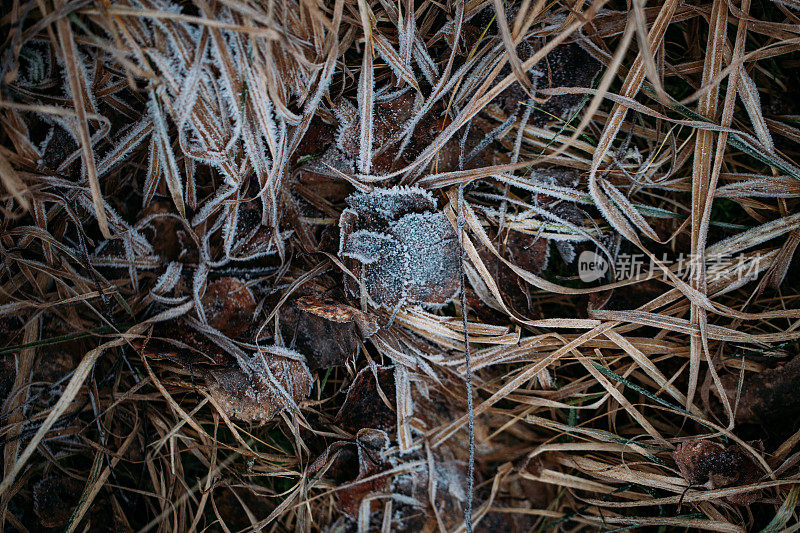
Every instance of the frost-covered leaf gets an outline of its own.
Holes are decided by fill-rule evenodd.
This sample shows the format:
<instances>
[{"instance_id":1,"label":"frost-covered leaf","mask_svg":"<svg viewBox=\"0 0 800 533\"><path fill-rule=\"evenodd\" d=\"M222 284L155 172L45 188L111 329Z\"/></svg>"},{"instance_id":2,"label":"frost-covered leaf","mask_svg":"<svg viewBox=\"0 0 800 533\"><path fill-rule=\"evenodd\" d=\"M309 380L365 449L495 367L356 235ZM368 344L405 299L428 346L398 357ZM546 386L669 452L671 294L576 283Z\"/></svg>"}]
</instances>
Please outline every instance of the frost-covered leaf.
<instances>
[{"instance_id":1,"label":"frost-covered leaf","mask_svg":"<svg viewBox=\"0 0 800 533\"><path fill-rule=\"evenodd\" d=\"M578 43L561 44L554 49L528 73L534 89L546 89L558 87L591 87L600 70L602 64ZM546 124L558 119L565 119L575 112L583 98L580 94L550 96L544 103L535 103L530 121L537 125ZM528 95L517 81L498 96L496 101L507 115L515 114L525 102L529 101ZM521 60L526 62L539 48L532 38L521 41L517 51ZM500 75L500 79L511 73L511 68L506 65Z\"/></svg>"},{"instance_id":2,"label":"frost-covered leaf","mask_svg":"<svg viewBox=\"0 0 800 533\"><path fill-rule=\"evenodd\" d=\"M373 219L378 219L386 222L396 220L401 216L408 213L421 213L436 210L436 201L428 191L415 187L395 187L387 189L378 189L365 193L355 193L347 198L347 202L354 211L361 217L368 220Z\"/></svg>"},{"instance_id":3,"label":"frost-covered leaf","mask_svg":"<svg viewBox=\"0 0 800 533\"><path fill-rule=\"evenodd\" d=\"M423 102L417 100L413 92L405 92L398 94L382 95L383 100L376 103L373 109L373 153L372 157L373 173L384 173L401 168L414 161L442 130L446 120L443 113L418 113ZM355 107L347 103L340 103L337 112L339 127L337 135L337 147L354 159L360 147L358 114ZM417 121L413 123L415 133L407 142L403 141L403 134L409 129L412 116Z\"/></svg>"},{"instance_id":4,"label":"frost-covered leaf","mask_svg":"<svg viewBox=\"0 0 800 533\"><path fill-rule=\"evenodd\" d=\"M431 194L418 188L397 187L390 189L377 189L368 193L356 193L347 198L351 208L344 211L340 219L340 256L350 260L349 266L359 279L374 302L387 308L394 308L407 302L439 305L449 301L459 290L459 255L454 231L444 213L435 211L436 203ZM347 278L346 282L352 294L358 294L358 284Z\"/></svg>"},{"instance_id":5,"label":"frost-covered leaf","mask_svg":"<svg viewBox=\"0 0 800 533\"><path fill-rule=\"evenodd\" d=\"M392 236L368 230L359 230L349 235L347 239L342 241L342 246L340 251L340 255L356 260L365 265L370 265L377 262L388 255L394 254L398 253L398 243Z\"/></svg>"},{"instance_id":6,"label":"frost-covered leaf","mask_svg":"<svg viewBox=\"0 0 800 533\"><path fill-rule=\"evenodd\" d=\"M308 469L308 474L332 478L338 482L348 484L345 488L338 489L335 493L337 509L351 519L357 520L362 503L369 505L368 514L379 509L382 504L376 500L364 502L365 498L373 494L381 492L388 486L391 480L391 474L379 475L390 468L387 456L390 441L388 436L384 431L373 429L361 429L356 436L355 445L350 442L339 441L330 445L325 451ZM352 471L357 464L357 475Z\"/></svg>"},{"instance_id":7,"label":"frost-covered leaf","mask_svg":"<svg viewBox=\"0 0 800 533\"><path fill-rule=\"evenodd\" d=\"M452 298L460 288L460 260L456 237L451 224L445 215L440 213L412 213L404 216L398 221L391 223L390 230L402 244L405 263L406 295L409 300L422 303L443 304Z\"/></svg>"},{"instance_id":8,"label":"frost-covered leaf","mask_svg":"<svg viewBox=\"0 0 800 533\"><path fill-rule=\"evenodd\" d=\"M726 448L720 444L707 440L690 440L681 443L674 453L674 458L682 477L692 485L705 485L712 489L736 485L746 485L756 482L761 476L760 469L746 453L737 445L732 445ZM732 503L743 505L749 505L758 499L760 495L757 491L731 495L725 498ZM760 442L755 442L756 447L764 448Z\"/></svg>"},{"instance_id":9,"label":"frost-covered leaf","mask_svg":"<svg viewBox=\"0 0 800 533\"><path fill-rule=\"evenodd\" d=\"M548 267L550 252L549 240L537 236L513 230L502 231L499 237L495 237L493 241L497 242L497 251L506 259L521 268L537 275ZM528 284L510 268L499 259L486 246L480 246L478 250L479 256L495 282L505 302L518 311L530 315L532 301ZM495 302L487 301L480 301L480 305L475 306L477 311L485 310L485 304L492 308Z\"/></svg>"},{"instance_id":10,"label":"frost-covered leaf","mask_svg":"<svg viewBox=\"0 0 800 533\"><path fill-rule=\"evenodd\" d=\"M266 422L282 411L307 398L312 387L312 377L304 362L281 357L264 355L266 365L260 361L261 357L255 356L248 371L232 368L211 370L207 374L207 383L209 392L219 406L229 417L249 422Z\"/></svg>"}]
</instances>

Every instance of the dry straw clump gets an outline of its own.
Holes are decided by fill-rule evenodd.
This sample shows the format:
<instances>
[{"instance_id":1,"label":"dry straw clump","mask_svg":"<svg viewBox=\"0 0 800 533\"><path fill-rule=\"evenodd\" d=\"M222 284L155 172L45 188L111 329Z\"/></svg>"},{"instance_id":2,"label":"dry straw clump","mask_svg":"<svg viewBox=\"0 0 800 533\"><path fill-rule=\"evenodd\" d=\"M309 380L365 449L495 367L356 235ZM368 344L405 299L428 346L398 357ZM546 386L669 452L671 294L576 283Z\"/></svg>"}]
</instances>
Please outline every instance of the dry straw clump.
<instances>
[{"instance_id":1,"label":"dry straw clump","mask_svg":"<svg viewBox=\"0 0 800 533\"><path fill-rule=\"evenodd\" d=\"M7 530L232 531L562 531L655 527L721 531L798 530L800 448L798 267L800 174L800 7L796 0L620 1L201 0L53 1L11 0L2 2L0 72L0 301L3 476L0 486L0 527Z\"/></svg>"}]
</instances>

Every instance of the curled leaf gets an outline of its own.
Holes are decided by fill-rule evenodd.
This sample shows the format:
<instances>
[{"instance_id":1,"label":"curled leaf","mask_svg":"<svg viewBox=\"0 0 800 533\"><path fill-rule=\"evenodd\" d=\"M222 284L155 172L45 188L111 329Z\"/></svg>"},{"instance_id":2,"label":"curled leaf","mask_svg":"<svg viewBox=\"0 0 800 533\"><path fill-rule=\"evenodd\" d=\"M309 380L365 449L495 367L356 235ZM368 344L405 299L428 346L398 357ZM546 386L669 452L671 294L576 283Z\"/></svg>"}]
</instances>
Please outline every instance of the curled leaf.
<instances>
[{"instance_id":1,"label":"curled leaf","mask_svg":"<svg viewBox=\"0 0 800 533\"><path fill-rule=\"evenodd\" d=\"M345 323L352 322L357 324L362 335L367 338L377 332L378 328L377 322L365 313L351 306L334 301L330 299L323 299L316 296L305 296L298 299L297 304L300 309L304 311L336 323Z\"/></svg>"}]
</instances>

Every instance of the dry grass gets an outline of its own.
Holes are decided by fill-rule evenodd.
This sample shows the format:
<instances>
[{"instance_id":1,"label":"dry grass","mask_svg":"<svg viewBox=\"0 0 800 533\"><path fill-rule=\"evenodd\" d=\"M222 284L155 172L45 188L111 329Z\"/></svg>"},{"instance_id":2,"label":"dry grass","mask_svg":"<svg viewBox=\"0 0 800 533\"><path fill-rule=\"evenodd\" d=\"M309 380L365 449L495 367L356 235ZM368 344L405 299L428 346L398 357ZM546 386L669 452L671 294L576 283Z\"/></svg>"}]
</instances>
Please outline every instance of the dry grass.
<instances>
[{"instance_id":1,"label":"dry grass","mask_svg":"<svg viewBox=\"0 0 800 533\"><path fill-rule=\"evenodd\" d=\"M3 1L0 76L0 171L3 215L0 233L0 302L3 477L0 487L0 527L9 530L251 531L322 530L518 531L650 529L797 531L800 526L800 354L800 271L793 258L800 240L800 75L800 8L796 1L610 2L345 0L52 2ZM645 268L581 282L575 256L593 251L617 266L639 260Z\"/></svg>"}]
</instances>

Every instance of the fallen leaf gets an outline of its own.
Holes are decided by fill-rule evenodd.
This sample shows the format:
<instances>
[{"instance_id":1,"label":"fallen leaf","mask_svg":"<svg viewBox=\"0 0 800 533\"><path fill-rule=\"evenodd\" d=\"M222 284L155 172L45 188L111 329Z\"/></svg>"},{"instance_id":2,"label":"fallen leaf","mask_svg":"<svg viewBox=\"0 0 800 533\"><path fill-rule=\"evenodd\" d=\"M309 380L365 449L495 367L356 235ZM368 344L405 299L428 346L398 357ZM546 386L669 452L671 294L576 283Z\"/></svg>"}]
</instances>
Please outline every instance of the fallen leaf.
<instances>
[{"instance_id":1,"label":"fallen leaf","mask_svg":"<svg viewBox=\"0 0 800 533\"><path fill-rule=\"evenodd\" d=\"M202 302L206 318L210 326L232 338L240 337L246 333L252 324L256 309L256 301L251 291L242 281L229 277L223 277L208 284Z\"/></svg>"},{"instance_id":2,"label":"fallen leaf","mask_svg":"<svg viewBox=\"0 0 800 533\"><path fill-rule=\"evenodd\" d=\"M536 274L546 269L549 261L549 240L534 235L530 235L516 231L510 230L502 233L496 248L502 256L519 267ZM511 304L512 308L527 315L530 313L529 285L504 263L499 259L485 246L481 246L478 250L479 255L495 281L506 302Z\"/></svg>"},{"instance_id":3,"label":"fallen leaf","mask_svg":"<svg viewBox=\"0 0 800 533\"><path fill-rule=\"evenodd\" d=\"M273 245L271 229L262 223L262 208L254 201L239 205L236 228L231 249L231 255L238 258L245 258L265 253Z\"/></svg>"},{"instance_id":4,"label":"fallen leaf","mask_svg":"<svg viewBox=\"0 0 800 533\"><path fill-rule=\"evenodd\" d=\"M356 376L349 388L343 405L336 417L335 423L347 431L354 434L365 428L378 429L391 432L396 426L396 415L394 409L387 404L378 391L379 387L389 402L395 402L395 386L393 369L388 367L377 367L374 372L369 366L362 369Z\"/></svg>"},{"instance_id":5,"label":"fallen leaf","mask_svg":"<svg viewBox=\"0 0 800 533\"><path fill-rule=\"evenodd\" d=\"M692 485L706 485L712 489L727 487L735 485L747 485L758 481L761 474L757 465L736 445L726 447L708 440L689 440L680 444L674 453L674 458L682 477ZM724 498L732 503L743 505L749 505L760 497L759 490L730 496ZM761 446L759 441L755 446Z\"/></svg>"},{"instance_id":6,"label":"fallen leaf","mask_svg":"<svg viewBox=\"0 0 800 533\"><path fill-rule=\"evenodd\" d=\"M355 321L335 321L300 307L305 305L322 313L322 308L314 307L309 300L304 300L306 304L300 304L300 300L289 301L280 308L280 324L281 332L285 344L306 355L307 364L311 370L341 366L345 365L348 360L356 354L359 346L359 335Z\"/></svg>"},{"instance_id":7,"label":"fallen leaf","mask_svg":"<svg viewBox=\"0 0 800 533\"><path fill-rule=\"evenodd\" d=\"M173 216L174 210L171 203L166 201L153 201L141 212L140 221L149 220L143 225L142 232L148 239L157 254L169 261L190 260L196 260L196 255L195 247L190 245L186 231L180 220ZM182 257L188 254L193 257Z\"/></svg>"},{"instance_id":8,"label":"fallen leaf","mask_svg":"<svg viewBox=\"0 0 800 533\"><path fill-rule=\"evenodd\" d=\"M574 42L557 46L528 73L535 89L544 89L560 87L591 87L602 65L582 47ZM546 101L534 103L534 108L531 117L531 122L537 125L541 125L569 118L583 98L581 94L550 96ZM500 94L495 101L509 115L519 112L522 103L528 101L529 97L520 84L516 82ZM519 58L524 62L529 59L539 48L534 39L527 39L522 41L518 47ZM501 79L511 73L510 67L506 66L497 78Z\"/></svg>"},{"instance_id":9,"label":"fallen leaf","mask_svg":"<svg viewBox=\"0 0 800 533\"><path fill-rule=\"evenodd\" d=\"M347 265L362 282L369 295L376 304L388 309L394 309L406 303L441 305L453 298L460 288L460 270L457 240L451 224L443 212L436 211L436 201L427 191L414 187L396 187L389 189L377 189L369 193L357 193L347 198L349 206L340 216L340 253ZM352 295L360 294L359 285L347 276L346 284Z\"/></svg>"},{"instance_id":10,"label":"fallen leaf","mask_svg":"<svg viewBox=\"0 0 800 533\"><path fill-rule=\"evenodd\" d=\"M165 359L189 368L199 365L206 365L217 366L231 363L233 358L206 335L196 330L181 319L172 321L156 323L153 327L150 335L143 340L132 342L145 357L153 359Z\"/></svg>"},{"instance_id":11,"label":"fallen leaf","mask_svg":"<svg viewBox=\"0 0 800 533\"><path fill-rule=\"evenodd\" d=\"M312 384L312 377L304 362L283 357L263 354L263 358L257 354L249 363L247 369L231 368L211 369L206 373L209 392L222 411L229 417L248 422L266 422L285 409L290 408L308 397Z\"/></svg>"},{"instance_id":12,"label":"fallen leaf","mask_svg":"<svg viewBox=\"0 0 800 533\"><path fill-rule=\"evenodd\" d=\"M741 422L770 424L775 422L796 421L800 413L800 396L797 391L800 387L800 356L796 356L791 360L778 368L766 370L758 374L749 373L745 374L743 386L737 403L736 419ZM732 405L736 404L739 385L739 374L723 376L722 380L725 391Z\"/></svg>"},{"instance_id":13,"label":"fallen leaf","mask_svg":"<svg viewBox=\"0 0 800 533\"><path fill-rule=\"evenodd\" d=\"M355 453L353 453L353 443L342 441L335 442L310 466L307 472L309 476L319 476L332 478L339 483L347 486L335 490L336 507L339 511L355 521L358 517L360 505L365 498L373 494L381 492L389 486L391 475L379 475L390 467L386 454L390 443L389 437L384 431L373 429L361 429L355 438ZM383 504L374 499L370 504L370 513L377 511ZM357 458L358 474L351 478L354 454Z\"/></svg>"},{"instance_id":14,"label":"fallen leaf","mask_svg":"<svg viewBox=\"0 0 800 533\"><path fill-rule=\"evenodd\" d=\"M342 323L347 323L351 322L357 324L363 337L368 338L378 331L378 325L374 318L370 317L365 313L351 306L337 302L334 300L321 298L317 296L305 296L298 299L297 304L299 309L333 322Z\"/></svg>"},{"instance_id":15,"label":"fallen leaf","mask_svg":"<svg viewBox=\"0 0 800 533\"><path fill-rule=\"evenodd\" d=\"M358 432L355 442L339 441L332 444L312 463L307 472L308 477L331 479L339 487L334 491L337 510L350 520L357 520L364 499L380 493L390 493L396 496L393 503L395 513L403 517L403 531L433 531L438 529L439 519L450 530L456 527L463 519L463 504L466 497L466 462L455 460L449 447L444 445L430 451L430 457L424 449L418 448L398 455L397 449L390 449L388 435L381 430L363 429ZM368 514L373 514L382 509L384 500L372 500ZM393 474L383 474L391 469L395 470Z\"/></svg>"},{"instance_id":16,"label":"fallen leaf","mask_svg":"<svg viewBox=\"0 0 800 533\"><path fill-rule=\"evenodd\" d=\"M46 477L33 485L33 494L34 512L39 519L42 527L47 528L61 528L67 524L78 501L79 496L82 489L81 484L76 480L63 476L61 477Z\"/></svg>"}]
</instances>

